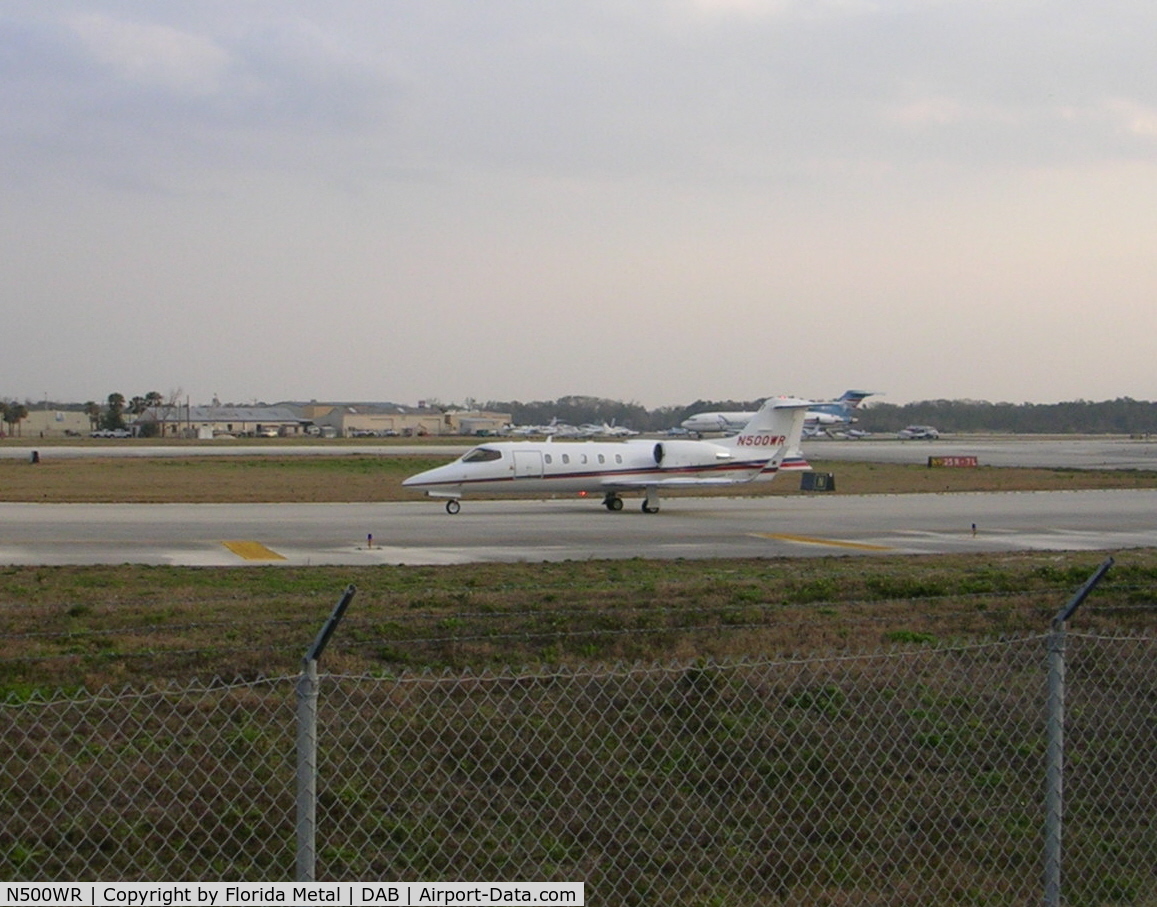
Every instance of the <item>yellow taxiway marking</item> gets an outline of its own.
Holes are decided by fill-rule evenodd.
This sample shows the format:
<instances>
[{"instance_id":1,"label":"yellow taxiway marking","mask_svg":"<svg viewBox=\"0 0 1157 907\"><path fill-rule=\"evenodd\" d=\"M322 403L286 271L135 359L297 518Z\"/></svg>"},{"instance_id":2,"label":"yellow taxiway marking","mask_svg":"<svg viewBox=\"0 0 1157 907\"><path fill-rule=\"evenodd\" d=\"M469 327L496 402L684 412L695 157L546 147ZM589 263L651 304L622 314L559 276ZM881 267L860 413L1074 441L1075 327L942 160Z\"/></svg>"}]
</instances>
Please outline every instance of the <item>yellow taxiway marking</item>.
<instances>
[{"instance_id":1,"label":"yellow taxiway marking","mask_svg":"<svg viewBox=\"0 0 1157 907\"><path fill-rule=\"evenodd\" d=\"M285 560L285 557L273 551L264 545L256 541L234 540L228 540L221 542L225 547L245 560Z\"/></svg>"},{"instance_id":2,"label":"yellow taxiway marking","mask_svg":"<svg viewBox=\"0 0 1157 907\"><path fill-rule=\"evenodd\" d=\"M756 536L776 540L807 544L840 547L862 550L881 551L889 551L894 549L887 546L853 542L796 535L775 533L752 533Z\"/></svg>"}]
</instances>

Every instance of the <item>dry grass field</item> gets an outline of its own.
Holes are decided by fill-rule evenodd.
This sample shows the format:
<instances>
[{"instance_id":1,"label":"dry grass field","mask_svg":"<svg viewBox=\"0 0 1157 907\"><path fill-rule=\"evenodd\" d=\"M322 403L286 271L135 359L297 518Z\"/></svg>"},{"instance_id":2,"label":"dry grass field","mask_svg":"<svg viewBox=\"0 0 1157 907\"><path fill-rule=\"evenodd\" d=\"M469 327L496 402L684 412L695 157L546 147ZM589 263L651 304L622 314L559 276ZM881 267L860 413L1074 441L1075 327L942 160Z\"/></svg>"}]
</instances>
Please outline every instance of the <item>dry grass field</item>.
<instances>
[{"instance_id":1,"label":"dry grass field","mask_svg":"<svg viewBox=\"0 0 1157 907\"><path fill-rule=\"evenodd\" d=\"M36 465L24 460L0 460L0 500L51 503L74 502L371 502L422 499L420 494L401 488L403 478L451 459L445 456L339 455L309 456L206 456L167 458L53 458L49 448ZM917 465L815 461L814 469L836 475L836 493L846 494L1048 490L1157 487L1157 473L1122 470L1074 470L980 467L969 469L933 469ZM787 472L775 480L728 489L726 494L774 495L799 494L799 476Z\"/></svg>"}]
</instances>

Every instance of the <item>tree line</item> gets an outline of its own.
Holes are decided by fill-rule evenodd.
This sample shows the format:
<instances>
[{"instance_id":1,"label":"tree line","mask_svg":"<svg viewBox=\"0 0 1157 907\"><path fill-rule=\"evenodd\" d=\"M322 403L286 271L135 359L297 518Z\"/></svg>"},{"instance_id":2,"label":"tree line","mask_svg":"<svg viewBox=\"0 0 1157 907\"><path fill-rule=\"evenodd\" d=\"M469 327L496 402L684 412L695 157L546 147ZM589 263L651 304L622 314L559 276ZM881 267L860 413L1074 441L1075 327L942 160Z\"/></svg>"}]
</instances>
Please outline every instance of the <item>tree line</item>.
<instances>
[{"instance_id":1,"label":"tree line","mask_svg":"<svg viewBox=\"0 0 1157 907\"><path fill-rule=\"evenodd\" d=\"M34 405L48 409L72 411L79 409L87 415L91 429L121 430L127 427L126 415L138 416L151 408L173 408L180 391L173 392L168 399L155 390L145 394L127 398L118 392L110 393L103 405L91 400L81 404L42 403ZM8 426L7 435L19 436L20 423L29 416L31 401L22 403L9 399L0 401L0 416ZM148 424L142 427L142 436L155 432L156 424Z\"/></svg>"},{"instance_id":2,"label":"tree line","mask_svg":"<svg viewBox=\"0 0 1157 907\"><path fill-rule=\"evenodd\" d=\"M1073 433L1142 435L1157 434L1157 403L1124 398L1099 402L1083 400L1050 404L1014 403L965 400L932 400L899 405L871 401L857 411L856 428L873 433L894 433L910 424L929 424L944 432L989 432L1066 434ZM758 408L763 399L741 400L697 400L691 404L648 409L640 404L586 396L565 396L556 400L528 402L512 401L489 401L479 406L486 410L511 413L514 424L547 424L553 419L576 425L587 423L623 425L641 431L662 431L676 426L695 413L711 411L750 411Z\"/></svg>"},{"instance_id":3,"label":"tree line","mask_svg":"<svg viewBox=\"0 0 1157 907\"><path fill-rule=\"evenodd\" d=\"M0 400L0 416L7 425L7 434L10 436L19 432L19 425L28 415L29 411L27 405L11 400Z\"/></svg>"},{"instance_id":4,"label":"tree line","mask_svg":"<svg viewBox=\"0 0 1157 907\"><path fill-rule=\"evenodd\" d=\"M872 401L857 411L856 428L873 433L893 433L910 424L929 424L944 432L988 432L1064 434L1076 433L1142 435L1157 434L1157 403L1124 397L1100 402L1082 400L1045 404L940 399L899 405ZM762 400L697 400L689 404L648 409L640 404L590 396L573 395L545 401L467 401L465 408L510 413L515 425L543 425L555 420L575 425L588 423L618 425L649 433L676 427L692 414L709 411L748 411L757 409ZM124 429L129 415L138 415L150 408L168 408L176 405L180 390L165 397L153 390L146 394L127 398L119 393L110 394L103 405L91 400L83 404L51 404L51 409L82 410L88 415L92 429ZM0 416L7 425L8 436L19 435L19 423L27 418L31 404L8 400L0 400ZM455 405L441 405L446 409L463 408Z\"/></svg>"},{"instance_id":5,"label":"tree line","mask_svg":"<svg viewBox=\"0 0 1157 907\"><path fill-rule=\"evenodd\" d=\"M1157 403L1124 397L1100 402L1083 400L1046 404L991 403L984 401L950 400L923 401L900 406L880 403L861 409L857 427L870 432L896 432L908 424L930 424L943 432L979 432L1067 434L1075 433L1145 435L1157 433Z\"/></svg>"}]
</instances>

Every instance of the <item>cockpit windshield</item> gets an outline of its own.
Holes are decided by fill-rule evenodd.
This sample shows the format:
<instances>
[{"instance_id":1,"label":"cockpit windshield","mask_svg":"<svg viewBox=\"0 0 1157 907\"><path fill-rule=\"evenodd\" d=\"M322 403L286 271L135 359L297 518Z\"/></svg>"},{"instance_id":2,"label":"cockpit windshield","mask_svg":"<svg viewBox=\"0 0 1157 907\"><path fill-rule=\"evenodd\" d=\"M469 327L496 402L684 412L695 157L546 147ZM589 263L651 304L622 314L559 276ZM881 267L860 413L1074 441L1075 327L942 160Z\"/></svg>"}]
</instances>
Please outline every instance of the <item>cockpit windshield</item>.
<instances>
[{"instance_id":1,"label":"cockpit windshield","mask_svg":"<svg viewBox=\"0 0 1157 907\"><path fill-rule=\"evenodd\" d=\"M474 463L492 461L501 459L502 455L501 451L485 447L478 447L464 454L461 462L468 463Z\"/></svg>"}]
</instances>

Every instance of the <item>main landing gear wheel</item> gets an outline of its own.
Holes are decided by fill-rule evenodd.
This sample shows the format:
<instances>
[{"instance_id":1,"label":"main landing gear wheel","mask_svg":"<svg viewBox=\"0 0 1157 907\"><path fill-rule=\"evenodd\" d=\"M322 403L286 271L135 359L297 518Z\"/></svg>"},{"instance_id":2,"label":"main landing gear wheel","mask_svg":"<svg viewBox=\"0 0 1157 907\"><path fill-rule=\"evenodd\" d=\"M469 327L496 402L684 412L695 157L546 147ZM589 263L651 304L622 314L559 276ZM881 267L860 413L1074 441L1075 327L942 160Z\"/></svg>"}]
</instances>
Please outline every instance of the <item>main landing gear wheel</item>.
<instances>
[{"instance_id":1,"label":"main landing gear wheel","mask_svg":"<svg viewBox=\"0 0 1157 907\"><path fill-rule=\"evenodd\" d=\"M623 502L621 498L614 494L607 494L603 502L604 506L610 511L615 512L623 510Z\"/></svg>"},{"instance_id":2,"label":"main landing gear wheel","mask_svg":"<svg viewBox=\"0 0 1157 907\"><path fill-rule=\"evenodd\" d=\"M454 515L459 513L461 506L459 501L455 499L451 499L446 502L445 508L448 514Z\"/></svg>"}]
</instances>

